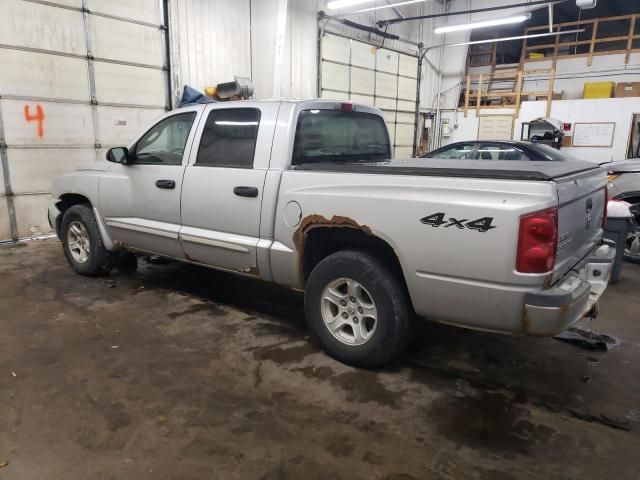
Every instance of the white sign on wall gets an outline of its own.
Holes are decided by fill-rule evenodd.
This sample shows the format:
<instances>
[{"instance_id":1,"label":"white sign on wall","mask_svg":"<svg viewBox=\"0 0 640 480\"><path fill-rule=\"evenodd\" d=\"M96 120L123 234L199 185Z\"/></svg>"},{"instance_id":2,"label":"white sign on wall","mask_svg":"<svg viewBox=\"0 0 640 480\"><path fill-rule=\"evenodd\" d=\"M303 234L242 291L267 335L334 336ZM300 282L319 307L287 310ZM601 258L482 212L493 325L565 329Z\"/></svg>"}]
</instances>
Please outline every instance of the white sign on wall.
<instances>
[{"instance_id":1,"label":"white sign on wall","mask_svg":"<svg viewBox=\"0 0 640 480\"><path fill-rule=\"evenodd\" d=\"M615 129L615 122L604 122L600 123L575 123L572 140L572 147L605 147L610 148L613 144L613 140Z\"/></svg>"},{"instance_id":2,"label":"white sign on wall","mask_svg":"<svg viewBox=\"0 0 640 480\"><path fill-rule=\"evenodd\" d=\"M514 117L511 115L488 115L479 117L478 131L477 140L511 140L513 135L513 129Z\"/></svg>"}]
</instances>

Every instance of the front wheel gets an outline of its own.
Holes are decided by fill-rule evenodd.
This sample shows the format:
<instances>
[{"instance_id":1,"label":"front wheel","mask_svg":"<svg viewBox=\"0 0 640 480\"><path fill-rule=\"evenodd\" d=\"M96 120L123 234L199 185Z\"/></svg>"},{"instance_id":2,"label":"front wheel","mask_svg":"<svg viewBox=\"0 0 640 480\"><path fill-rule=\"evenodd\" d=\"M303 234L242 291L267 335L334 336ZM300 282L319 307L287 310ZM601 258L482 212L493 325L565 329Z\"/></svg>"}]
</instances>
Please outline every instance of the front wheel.
<instances>
[{"instance_id":1,"label":"front wheel","mask_svg":"<svg viewBox=\"0 0 640 480\"><path fill-rule=\"evenodd\" d=\"M369 254L353 251L343 251L331 255L320 262L311 273L305 289L305 308L307 321L313 335L330 355L340 361L354 366L373 367L386 363L402 352L408 343L410 332L410 312L408 296L400 282L384 264Z\"/></svg>"},{"instance_id":2,"label":"front wheel","mask_svg":"<svg viewBox=\"0 0 640 480\"><path fill-rule=\"evenodd\" d=\"M65 255L68 262L75 272L87 276L96 276L106 273L113 267L115 255L105 249L94 214L90 206L82 204L72 206L64 213L61 226L61 239Z\"/></svg>"}]
</instances>

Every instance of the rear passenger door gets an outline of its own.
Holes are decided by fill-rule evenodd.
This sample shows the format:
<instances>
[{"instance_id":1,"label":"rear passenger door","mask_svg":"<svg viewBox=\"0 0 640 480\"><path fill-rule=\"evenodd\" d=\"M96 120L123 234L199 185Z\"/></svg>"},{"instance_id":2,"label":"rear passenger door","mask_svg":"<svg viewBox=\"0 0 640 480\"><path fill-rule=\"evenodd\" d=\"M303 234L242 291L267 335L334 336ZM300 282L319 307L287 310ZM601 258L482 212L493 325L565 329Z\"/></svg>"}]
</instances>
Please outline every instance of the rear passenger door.
<instances>
[{"instance_id":1,"label":"rear passenger door","mask_svg":"<svg viewBox=\"0 0 640 480\"><path fill-rule=\"evenodd\" d=\"M257 247L260 235L260 214L266 173L269 166L271 147L279 103L242 102L228 105L216 104L208 106L203 119L199 124L190 160L185 172L182 191L180 239L187 259L223 269L257 275Z\"/></svg>"}]
</instances>

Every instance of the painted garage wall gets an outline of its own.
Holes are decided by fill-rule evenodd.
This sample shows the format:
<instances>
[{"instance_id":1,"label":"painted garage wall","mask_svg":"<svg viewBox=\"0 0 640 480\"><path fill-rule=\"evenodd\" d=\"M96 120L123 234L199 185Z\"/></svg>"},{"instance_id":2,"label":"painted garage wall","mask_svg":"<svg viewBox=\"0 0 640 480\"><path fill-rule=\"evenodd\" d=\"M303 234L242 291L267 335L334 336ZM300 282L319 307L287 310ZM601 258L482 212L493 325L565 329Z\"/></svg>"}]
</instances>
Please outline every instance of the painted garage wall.
<instances>
[{"instance_id":1,"label":"painted garage wall","mask_svg":"<svg viewBox=\"0 0 640 480\"><path fill-rule=\"evenodd\" d=\"M233 80L234 75L251 78L251 0L170 0L170 21L172 80L172 95L175 106L180 99L183 85L187 84L201 91L206 87Z\"/></svg>"},{"instance_id":2,"label":"painted garage wall","mask_svg":"<svg viewBox=\"0 0 640 480\"><path fill-rule=\"evenodd\" d=\"M625 54L593 56L592 65L588 65L588 57L558 59L556 70L556 78L554 82L554 92L563 92L563 99L582 99L584 82L593 82L612 81L616 83L638 81L640 77L640 53L632 53L629 57L629 61L625 64ZM523 90L528 91L546 91L548 87L548 80L531 78L524 81ZM552 67L552 61L537 61L525 63L525 69L546 69Z\"/></svg>"},{"instance_id":3,"label":"painted garage wall","mask_svg":"<svg viewBox=\"0 0 640 480\"><path fill-rule=\"evenodd\" d=\"M0 241L14 236L29 237L50 231L46 215L50 186L54 176L82 167L88 167L104 161L104 150L110 146L127 144L142 127L164 112L167 100L161 3L157 0L64 0L44 2L21 0L3 0L0 21L0 150L3 180L0 202ZM15 223L12 229L10 211L15 211ZM83 4L90 13L82 14Z\"/></svg>"},{"instance_id":4,"label":"painted garage wall","mask_svg":"<svg viewBox=\"0 0 640 480\"><path fill-rule=\"evenodd\" d=\"M630 97L629 98L595 99L557 100L552 102L551 117L573 125L577 122L584 123L594 123L611 122L616 123L612 147L563 147L562 151L578 159L596 162L612 161L625 159L632 125L633 114L640 114L640 97ZM478 139L478 120L474 109L471 109L466 119L462 111L448 111L443 114L443 119L448 120L451 125L458 125L452 136L443 138L443 145L459 141L474 140ZM524 101L521 106L519 117L514 122L513 139L520 140L521 123L546 116L546 101ZM513 115L513 109L481 110L481 115Z\"/></svg>"},{"instance_id":5,"label":"painted garage wall","mask_svg":"<svg viewBox=\"0 0 640 480\"><path fill-rule=\"evenodd\" d=\"M336 15L340 10L329 12L326 8L327 0L288 0L281 72L274 76L278 9L283 0L183 0L171 3L171 44L173 91L174 99L179 98L181 86L186 83L199 89L225 81L231 81L234 75L251 77L255 87L255 98L262 99L277 96L299 98L317 97L318 11L323 10ZM429 44L433 41L434 19L423 22L410 22L390 26L388 31L414 41ZM370 43L381 44L380 37L330 21L326 28L328 32L338 33ZM348 16L349 20L370 26L379 19L396 18L392 10L386 9L370 13ZM406 16L423 15L442 12L441 3L428 1L416 6L403 7L402 11ZM396 41L385 40L384 47L415 53L415 47ZM432 67L426 66L424 75L425 85L435 85L436 75ZM376 0L371 6L387 5L385 0ZM274 87L274 79L279 83Z\"/></svg>"},{"instance_id":6,"label":"painted garage wall","mask_svg":"<svg viewBox=\"0 0 640 480\"><path fill-rule=\"evenodd\" d=\"M631 130L633 114L640 114L640 97L625 98L553 101L550 116L573 125L577 122L584 123L614 122L615 125L612 147L563 147L563 151L577 158L595 162L612 161L625 159ZM515 126L515 134L518 138L520 134L520 122L529 121L544 116L547 102L541 101L536 102L524 102L518 119Z\"/></svg>"}]
</instances>

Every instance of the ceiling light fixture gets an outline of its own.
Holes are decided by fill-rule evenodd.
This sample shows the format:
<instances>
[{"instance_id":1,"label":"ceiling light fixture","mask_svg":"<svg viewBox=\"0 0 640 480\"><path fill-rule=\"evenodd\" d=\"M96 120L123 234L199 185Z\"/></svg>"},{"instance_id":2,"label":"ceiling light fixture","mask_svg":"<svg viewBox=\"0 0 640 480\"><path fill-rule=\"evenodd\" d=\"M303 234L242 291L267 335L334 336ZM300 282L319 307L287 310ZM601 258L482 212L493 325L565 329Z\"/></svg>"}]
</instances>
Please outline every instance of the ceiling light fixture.
<instances>
[{"instance_id":1,"label":"ceiling light fixture","mask_svg":"<svg viewBox=\"0 0 640 480\"><path fill-rule=\"evenodd\" d=\"M515 40L534 38L552 36L571 34L584 32L586 29L578 29L572 30L559 32L516 36L492 39L473 41L458 43L451 44L447 44L440 46L435 47L444 47L463 46L506 41Z\"/></svg>"},{"instance_id":2,"label":"ceiling light fixture","mask_svg":"<svg viewBox=\"0 0 640 480\"><path fill-rule=\"evenodd\" d=\"M376 0L335 0L329 2L327 6L330 9L335 9L346 8L366 3L369 3Z\"/></svg>"},{"instance_id":3,"label":"ceiling light fixture","mask_svg":"<svg viewBox=\"0 0 640 480\"><path fill-rule=\"evenodd\" d=\"M434 29L434 33L438 34L452 32L481 28L511 24L521 23L529 19L531 15L529 14L523 14L514 16L495 19L464 24L441 26Z\"/></svg>"},{"instance_id":4,"label":"ceiling light fixture","mask_svg":"<svg viewBox=\"0 0 640 480\"><path fill-rule=\"evenodd\" d=\"M395 3L379 6L362 9L352 13L364 13L373 11L407 5L417 3L423 3L430 0L408 0Z\"/></svg>"}]
</instances>

